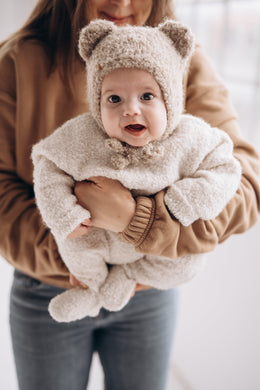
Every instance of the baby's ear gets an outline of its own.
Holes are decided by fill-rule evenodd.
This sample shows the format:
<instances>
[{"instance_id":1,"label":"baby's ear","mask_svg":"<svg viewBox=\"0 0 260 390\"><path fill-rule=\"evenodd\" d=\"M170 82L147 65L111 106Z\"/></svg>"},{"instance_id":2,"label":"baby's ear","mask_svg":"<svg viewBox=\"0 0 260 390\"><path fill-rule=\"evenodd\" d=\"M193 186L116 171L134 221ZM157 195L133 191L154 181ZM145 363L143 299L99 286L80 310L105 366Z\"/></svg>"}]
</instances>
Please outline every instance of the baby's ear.
<instances>
[{"instance_id":1,"label":"baby's ear","mask_svg":"<svg viewBox=\"0 0 260 390\"><path fill-rule=\"evenodd\" d=\"M91 22L81 30L79 40L79 52L82 58L86 61L90 57L92 52L100 41L116 28L112 22L104 20L96 20Z\"/></svg>"},{"instance_id":2,"label":"baby's ear","mask_svg":"<svg viewBox=\"0 0 260 390\"><path fill-rule=\"evenodd\" d=\"M190 56L194 48L195 40L193 35L190 29L186 26L178 22L171 20L167 20L158 26L158 29L161 31L172 40L173 44L176 49L184 59Z\"/></svg>"}]
</instances>

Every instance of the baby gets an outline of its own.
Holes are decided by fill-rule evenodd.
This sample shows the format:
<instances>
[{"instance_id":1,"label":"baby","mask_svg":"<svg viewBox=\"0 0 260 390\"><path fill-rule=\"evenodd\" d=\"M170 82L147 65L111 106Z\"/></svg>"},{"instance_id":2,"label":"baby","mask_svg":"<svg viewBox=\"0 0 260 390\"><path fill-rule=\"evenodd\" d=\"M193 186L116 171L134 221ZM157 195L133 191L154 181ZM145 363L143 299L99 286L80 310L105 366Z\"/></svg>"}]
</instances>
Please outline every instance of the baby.
<instances>
[{"instance_id":1,"label":"baby","mask_svg":"<svg viewBox=\"0 0 260 390\"><path fill-rule=\"evenodd\" d=\"M202 254L175 259L140 254L116 233L92 227L81 237L79 226L91 216L89 212L78 204L73 189L76 181L82 181L97 175L119 180L134 195L153 195L165 188L165 203L172 216L186 226L198 219L208 220L217 216L234 195L238 187L241 173L239 164L232 154L233 148L232 142L225 132L210 126L201 119L183 113L183 77L194 46L194 39L188 28L177 22L167 21L156 28L127 26L118 28L110 21L97 20L92 22L81 31L79 43L80 53L87 66L87 90L91 113L85 113L65 123L51 135L33 147L32 157L34 165L34 182L36 201L44 221L55 237L61 255L70 272L80 281L87 285L88 289L73 288L57 296L50 302L49 310L54 320L68 322L88 316L96 316L102 307L112 311L120 310L128 303L137 282L160 289L168 289L188 281L198 273L204 262Z\"/></svg>"}]
</instances>

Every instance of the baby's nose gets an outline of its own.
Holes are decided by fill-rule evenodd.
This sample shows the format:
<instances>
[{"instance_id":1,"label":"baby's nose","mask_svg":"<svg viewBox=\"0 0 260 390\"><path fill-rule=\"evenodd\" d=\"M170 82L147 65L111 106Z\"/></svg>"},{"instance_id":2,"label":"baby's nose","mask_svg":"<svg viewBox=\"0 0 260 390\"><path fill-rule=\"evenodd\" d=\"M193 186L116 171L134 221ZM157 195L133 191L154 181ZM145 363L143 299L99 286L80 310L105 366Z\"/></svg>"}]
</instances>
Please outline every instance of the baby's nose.
<instances>
[{"instance_id":1,"label":"baby's nose","mask_svg":"<svg viewBox=\"0 0 260 390\"><path fill-rule=\"evenodd\" d=\"M123 111L123 115L126 116L133 116L140 115L141 111L140 109L140 105L138 101L134 99L133 99L124 103Z\"/></svg>"}]
</instances>

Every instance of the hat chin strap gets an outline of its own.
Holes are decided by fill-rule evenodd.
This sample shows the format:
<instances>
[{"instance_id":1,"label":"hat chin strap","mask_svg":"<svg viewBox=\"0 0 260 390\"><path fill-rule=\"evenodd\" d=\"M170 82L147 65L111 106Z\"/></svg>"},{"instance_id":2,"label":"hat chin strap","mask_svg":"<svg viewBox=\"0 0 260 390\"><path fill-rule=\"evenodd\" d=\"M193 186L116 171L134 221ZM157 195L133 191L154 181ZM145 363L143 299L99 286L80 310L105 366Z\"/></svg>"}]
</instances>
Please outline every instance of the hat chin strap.
<instances>
[{"instance_id":1,"label":"hat chin strap","mask_svg":"<svg viewBox=\"0 0 260 390\"><path fill-rule=\"evenodd\" d=\"M111 162L115 169L122 169L130 165L134 166L139 164L140 162L151 163L155 162L164 155L164 146L157 141L153 141L142 147L137 147L129 145L118 140L114 138L110 138L105 140L105 147L112 152L111 158Z\"/></svg>"}]
</instances>

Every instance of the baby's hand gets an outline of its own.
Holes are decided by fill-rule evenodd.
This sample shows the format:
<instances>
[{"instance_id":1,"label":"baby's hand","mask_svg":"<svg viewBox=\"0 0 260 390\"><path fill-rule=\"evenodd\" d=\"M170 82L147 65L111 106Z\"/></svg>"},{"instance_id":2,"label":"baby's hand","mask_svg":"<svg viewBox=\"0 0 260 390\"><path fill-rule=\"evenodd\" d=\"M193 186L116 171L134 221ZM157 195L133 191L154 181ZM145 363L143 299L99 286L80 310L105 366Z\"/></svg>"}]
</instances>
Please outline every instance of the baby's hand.
<instances>
[{"instance_id":1,"label":"baby's hand","mask_svg":"<svg viewBox=\"0 0 260 390\"><path fill-rule=\"evenodd\" d=\"M84 235L88 233L88 231L90 228L90 220L88 219L86 220L85 220L72 231L67 237L69 239L71 239L79 237Z\"/></svg>"}]
</instances>

